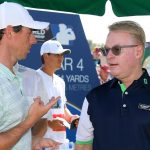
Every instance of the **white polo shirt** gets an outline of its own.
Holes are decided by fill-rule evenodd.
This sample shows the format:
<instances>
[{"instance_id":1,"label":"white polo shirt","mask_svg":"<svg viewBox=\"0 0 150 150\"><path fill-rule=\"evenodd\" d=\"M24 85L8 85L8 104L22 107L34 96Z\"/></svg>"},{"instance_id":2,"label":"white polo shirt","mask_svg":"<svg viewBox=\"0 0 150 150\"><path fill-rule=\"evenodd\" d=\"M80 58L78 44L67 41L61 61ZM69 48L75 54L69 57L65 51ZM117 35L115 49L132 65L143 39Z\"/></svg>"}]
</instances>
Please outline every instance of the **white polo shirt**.
<instances>
[{"instance_id":1,"label":"white polo shirt","mask_svg":"<svg viewBox=\"0 0 150 150\"><path fill-rule=\"evenodd\" d=\"M56 97L60 96L61 98L61 106L60 108L56 108L50 109L48 113L47 112L48 118L49 120L53 120L57 115L59 116L63 116L64 114L64 106L67 100L66 98L65 91L65 84L64 80L57 75L55 74L52 75L54 76L50 76L44 72L40 69L37 70L37 71L41 76L43 78L44 84L45 85L49 100L50 99L52 98L50 97ZM66 131L54 131L49 127L45 135L46 138L50 138L58 142L64 143L69 140L66 139Z\"/></svg>"}]
</instances>

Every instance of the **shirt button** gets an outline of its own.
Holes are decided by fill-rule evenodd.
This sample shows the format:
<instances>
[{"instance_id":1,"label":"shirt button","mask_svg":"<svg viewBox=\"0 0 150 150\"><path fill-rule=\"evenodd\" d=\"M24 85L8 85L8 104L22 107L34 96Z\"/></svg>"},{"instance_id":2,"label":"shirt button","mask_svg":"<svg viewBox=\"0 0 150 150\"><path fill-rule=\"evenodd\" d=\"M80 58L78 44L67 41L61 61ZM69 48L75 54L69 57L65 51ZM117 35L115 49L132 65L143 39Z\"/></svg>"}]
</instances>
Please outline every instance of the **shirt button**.
<instances>
[{"instance_id":1,"label":"shirt button","mask_svg":"<svg viewBox=\"0 0 150 150\"><path fill-rule=\"evenodd\" d=\"M126 90L125 95L128 95L128 92Z\"/></svg>"},{"instance_id":2,"label":"shirt button","mask_svg":"<svg viewBox=\"0 0 150 150\"><path fill-rule=\"evenodd\" d=\"M123 104L124 109L126 107L128 106L125 104Z\"/></svg>"}]
</instances>

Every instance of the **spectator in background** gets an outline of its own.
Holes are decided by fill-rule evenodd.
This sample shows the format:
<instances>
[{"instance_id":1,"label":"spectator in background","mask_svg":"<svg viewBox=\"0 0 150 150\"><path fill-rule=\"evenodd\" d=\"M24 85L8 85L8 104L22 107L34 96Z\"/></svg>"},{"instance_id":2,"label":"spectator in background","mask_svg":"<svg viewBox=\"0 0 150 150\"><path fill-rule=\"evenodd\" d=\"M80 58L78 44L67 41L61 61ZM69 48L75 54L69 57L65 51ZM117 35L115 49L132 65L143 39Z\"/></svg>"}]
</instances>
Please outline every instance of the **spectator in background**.
<instances>
[{"instance_id":1,"label":"spectator in background","mask_svg":"<svg viewBox=\"0 0 150 150\"><path fill-rule=\"evenodd\" d=\"M63 143L60 147L59 149L62 150L63 144L65 144L69 142L66 138L66 127L69 127L68 123L72 123L71 122L80 117L77 115L73 115L69 110L66 105L67 97L66 99L65 88L65 84L64 80L54 73L59 69L60 69L63 61L64 55L72 52L68 49L63 49L62 45L57 41L55 40L48 40L42 44L40 52L42 63L42 64L41 68L36 71L42 76L46 89L49 98L53 96L55 97L60 95L60 99L55 107L48 112L48 129L46 134L45 135L46 138L50 138L58 142ZM77 126L76 122L73 123Z\"/></svg>"},{"instance_id":2,"label":"spectator in background","mask_svg":"<svg viewBox=\"0 0 150 150\"><path fill-rule=\"evenodd\" d=\"M150 150L150 110L150 78L147 72L147 70L142 68L142 60L144 55L145 43L145 35L144 31L140 25L135 22L131 21L120 21L113 24L109 26L109 32L106 40L105 49L107 60L109 67L110 71L114 78L106 83L99 86L95 88L88 93L86 97L83 105L76 136L76 150L143 150Z\"/></svg>"},{"instance_id":3,"label":"spectator in background","mask_svg":"<svg viewBox=\"0 0 150 150\"><path fill-rule=\"evenodd\" d=\"M0 150L31 150L32 146L32 142L33 142L38 141L34 137L32 141L31 129L35 124L43 115L47 113L54 103L56 103L57 99L52 98L52 101L45 105L43 103L40 97L36 97L33 104L30 106L22 90L22 79L19 72L15 70L13 66L15 65L18 60L25 59L28 53L31 46L36 43L36 39L32 33L32 29L43 29L48 27L49 23L44 22L40 22L34 21L25 8L18 4L9 2L5 2L0 5Z\"/></svg>"},{"instance_id":4,"label":"spectator in background","mask_svg":"<svg viewBox=\"0 0 150 150\"><path fill-rule=\"evenodd\" d=\"M105 53L102 48L95 47L92 53L93 59L95 63L96 67L96 71L99 79L100 80L100 84L102 84L110 80L111 78L111 77L108 65L106 60L106 56Z\"/></svg>"},{"instance_id":5,"label":"spectator in background","mask_svg":"<svg viewBox=\"0 0 150 150\"><path fill-rule=\"evenodd\" d=\"M100 54L101 56L100 48L96 47L92 50L92 54L93 60L95 65L99 65L100 63Z\"/></svg>"}]
</instances>

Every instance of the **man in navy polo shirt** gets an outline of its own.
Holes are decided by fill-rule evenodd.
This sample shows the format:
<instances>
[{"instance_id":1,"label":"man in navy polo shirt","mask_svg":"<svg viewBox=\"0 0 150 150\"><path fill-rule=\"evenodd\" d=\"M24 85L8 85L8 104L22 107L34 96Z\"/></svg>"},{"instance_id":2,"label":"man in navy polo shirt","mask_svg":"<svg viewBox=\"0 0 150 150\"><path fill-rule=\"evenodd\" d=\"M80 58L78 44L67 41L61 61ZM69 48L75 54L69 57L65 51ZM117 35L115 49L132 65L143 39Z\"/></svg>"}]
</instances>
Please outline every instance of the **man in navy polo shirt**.
<instances>
[{"instance_id":1,"label":"man in navy polo shirt","mask_svg":"<svg viewBox=\"0 0 150 150\"><path fill-rule=\"evenodd\" d=\"M150 150L150 78L146 70L142 68L142 59L144 54L145 42L145 34L141 26L135 22L131 21L121 21L113 24L109 26L109 32L106 40L105 47L105 51L107 56L107 60L111 74L114 78L106 83L90 91L86 97L83 105L80 119L76 137L76 150Z\"/></svg>"}]
</instances>

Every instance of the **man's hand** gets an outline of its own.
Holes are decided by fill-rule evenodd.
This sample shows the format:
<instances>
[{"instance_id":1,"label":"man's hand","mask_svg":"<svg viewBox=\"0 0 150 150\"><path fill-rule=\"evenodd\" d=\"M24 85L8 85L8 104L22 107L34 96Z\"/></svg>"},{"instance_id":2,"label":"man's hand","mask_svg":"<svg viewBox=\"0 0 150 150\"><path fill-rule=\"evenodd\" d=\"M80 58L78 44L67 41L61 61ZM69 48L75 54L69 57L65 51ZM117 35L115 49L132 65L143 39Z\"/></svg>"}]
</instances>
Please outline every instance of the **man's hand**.
<instances>
[{"instance_id":1,"label":"man's hand","mask_svg":"<svg viewBox=\"0 0 150 150\"><path fill-rule=\"evenodd\" d=\"M51 107L52 109L52 107L57 101L60 97L54 98L53 96L50 101L51 102L48 102L45 106L44 104L40 97L37 97L34 99L34 103L30 106L29 112L28 110L28 115L26 119L27 120L32 124L32 126L44 115L48 112Z\"/></svg>"},{"instance_id":2,"label":"man's hand","mask_svg":"<svg viewBox=\"0 0 150 150\"><path fill-rule=\"evenodd\" d=\"M41 150L43 148L47 148L51 147L55 149L59 149L58 148L61 143L55 142L54 140L47 138L43 138L37 137L39 138L35 137L37 138L33 138L32 146L32 150Z\"/></svg>"},{"instance_id":3,"label":"man's hand","mask_svg":"<svg viewBox=\"0 0 150 150\"><path fill-rule=\"evenodd\" d=\"M54 130L52 131L65 131L66 129L66 128L63 123L63 121L62 121L58 119L59 120L55 119L51 121L50 119L48 122L48 126Z\"/></svg>"}]
</instances>

